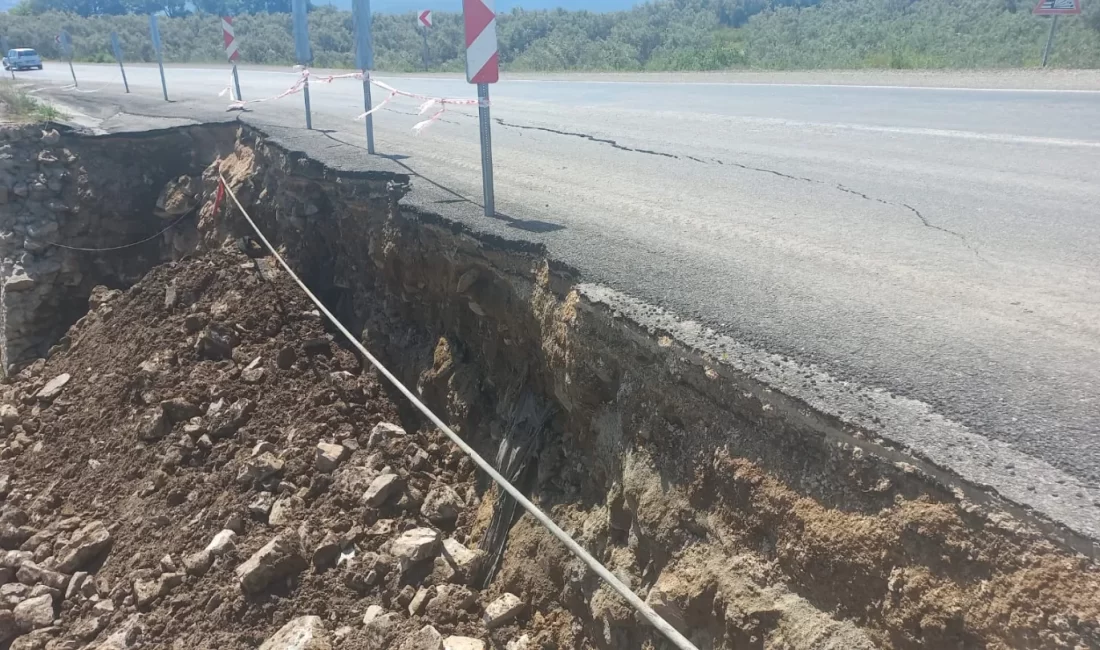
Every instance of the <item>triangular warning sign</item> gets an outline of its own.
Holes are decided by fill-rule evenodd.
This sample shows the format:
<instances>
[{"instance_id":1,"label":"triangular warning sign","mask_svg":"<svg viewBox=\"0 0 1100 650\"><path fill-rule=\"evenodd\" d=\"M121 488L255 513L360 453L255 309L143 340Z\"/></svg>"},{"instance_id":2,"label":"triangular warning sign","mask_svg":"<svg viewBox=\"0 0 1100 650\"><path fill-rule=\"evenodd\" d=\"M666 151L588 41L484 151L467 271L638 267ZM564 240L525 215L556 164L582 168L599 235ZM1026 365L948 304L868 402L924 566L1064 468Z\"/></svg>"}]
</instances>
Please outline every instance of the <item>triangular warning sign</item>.
<instances>
[{"instance_id":1,"label":"triangular warning sign","mask_svg":"<svg viewBox=\"0 0 1100 650\"><path fill-rule=\"evenodd\" d=\"M1036 15L1048 15L1077 14L1081 14L1081 0L1039 0L1032 13Z\"/></svg>"}]
</instances>

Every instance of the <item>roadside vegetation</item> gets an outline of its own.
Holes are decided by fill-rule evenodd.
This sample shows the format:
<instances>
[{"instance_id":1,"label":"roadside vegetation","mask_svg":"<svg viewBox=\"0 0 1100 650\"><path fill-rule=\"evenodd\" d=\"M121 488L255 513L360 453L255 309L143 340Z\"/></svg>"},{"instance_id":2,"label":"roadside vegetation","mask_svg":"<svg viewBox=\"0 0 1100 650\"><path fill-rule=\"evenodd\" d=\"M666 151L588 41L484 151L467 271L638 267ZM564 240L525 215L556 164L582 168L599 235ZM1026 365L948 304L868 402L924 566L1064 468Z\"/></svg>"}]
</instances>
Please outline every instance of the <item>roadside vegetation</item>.
<instances>
[{"instance_id":1,"label":"roadside vegetation","mask_svg":"<svg viewBox=\"0 0 1100 650\"><path fill-rule=\"evenodd\" d=\"M58 119L62 117L62 113L52 106L36 99L30 95L16 83L9 79L0 80L0 122L32 122Z\"/></svg>"},{"instance_id":2,"label":"roadside vegetation","mask_svg":"<svg viewBox=\"0 0 1100 650\"><path fill-rule=\"evenodd\" d=\"M783 69L842 68L1009 68L1038 66L1051 19L1031 15L1032 0L938 0L657 0L623 12L605 13L514 10L498 18L502 65L511 71L663 71L744 68ZM130 0L24 0L8 14L0 14L0 30L13 46L33 47L50 59L60 57L53 39L63 27L73 35L76 60L110 62L109 33L117 30L128 60L155 61L145 12L162 11L166 16L160 22L167 62L224 62L218 13L236 13L235 25L244 62L283 65L294 63L288 0L199 0L192 5ZM375 15L374 40L377 68L390 71L457 71L463 69L461 16L436 12L426 52L413 15ZM1100 2L1086 3L1086 15L1062 17L1050 65L1071 68L1100 68ZM321 5L310 12L314 65L325 67L349 67L354 64L352 13Z\"/></svg>"}]
</instances>

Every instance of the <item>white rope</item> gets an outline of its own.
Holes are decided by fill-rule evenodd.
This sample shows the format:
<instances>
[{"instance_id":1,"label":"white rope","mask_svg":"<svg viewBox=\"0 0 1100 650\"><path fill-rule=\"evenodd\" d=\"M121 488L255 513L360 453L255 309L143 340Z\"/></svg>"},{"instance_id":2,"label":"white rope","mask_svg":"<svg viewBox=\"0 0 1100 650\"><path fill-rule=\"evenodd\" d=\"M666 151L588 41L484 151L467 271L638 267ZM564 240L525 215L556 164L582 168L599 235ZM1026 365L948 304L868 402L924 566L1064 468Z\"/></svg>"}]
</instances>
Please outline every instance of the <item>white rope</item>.
<instances>
[{"instance_id":1,"label":"white rope","mask_svg":"<svg viewBox=\"0 0 1100 650\"><path fill-rule=\"evenodd\" d=\"M498 472L427 407L365 348L324 305L299 278L267 239L239 201L223 176L219 172L219 178L230 197L262 242L296 283L319 309L378 371L412 402L414 406L430 420L502 488L570 550L617 592L651 624L681 650L698 650L692 643L667 622L612 573L600 563Z\"/></svg>"}]
</instances>

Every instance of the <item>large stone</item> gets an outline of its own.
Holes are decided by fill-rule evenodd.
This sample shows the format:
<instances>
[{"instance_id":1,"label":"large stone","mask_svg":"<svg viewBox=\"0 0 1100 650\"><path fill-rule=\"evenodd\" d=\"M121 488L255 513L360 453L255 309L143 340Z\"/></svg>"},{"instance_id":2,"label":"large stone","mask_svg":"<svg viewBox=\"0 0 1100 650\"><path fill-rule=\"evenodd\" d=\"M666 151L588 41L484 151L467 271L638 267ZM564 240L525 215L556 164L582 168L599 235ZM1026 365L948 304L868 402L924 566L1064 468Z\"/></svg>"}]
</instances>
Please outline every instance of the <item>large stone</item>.
<instances>
[{"instance_id":1,"label":"large stone","mask_svg":"<svg viewBox=\"0 0 1100 650\"><path fill-rule=\"evenodd\" d=\"M446 485L439 485L430 490L423 503L421 510L421 514L434 524L442 526L453 525L464 505L463 501L453 489Z\"/></svg>"},{"instance_id":2,"label":"large stone","mask_svg":"<svg viewBox=\"0 0 1100 650\"><path fill-rule=\"evenodd\" d=\"M486 645L484 641L475 638L459 636L450 636L443 640L443 650L486 650Z\"/></svg>"},{"instance_id":3,"label":"large stone","mask_svg":"<svg viewBox=\"0 0 1100 650\"><path fill-rule=\"evenodd\" d=\"M0 567L3 567L18 570L25 563L33 561L33 553L25 551L13 550L5 551L0 549Z\"/></svg>"},{"instance_id":4,"label":"large stone","mask_svg":"<svg viewBox=\"0 0 1100 650\"><path fill-rule=\"evenodd\" d=\"M128 650L138 647L141 640L142 631L140 614L133 615L116 630L109 635L103 642L98 645L94 646L94 650Z\"/></svg>"},{"instance_id":5,"label":"large stone","mask_svg":"<svg viewBox=\"0 0 1100 650\"><path fill-rule=\"evenodd\" d=\"M248 420L256 407L256 403L246 398L241 398L228 407L214 414L210 426L210 436L215 439L227 438L235 434Z\"/></svg>"},{"instance_id":6,"label":"large stone","mask_svg":"<svg viewBox=\"0 0 1100 650\"><path fill-rule=\"evenodd\" d=\"M53 555L57 558L56 570L65 573L72 573L80 569L106 552L110 548L112 541L111 533L103 523L97 520L89 523L75 532L64 546Z\"/></svg>"},{"instance_id":7,"label":"large stone","mask_svg":"<svg viewBox=\"0 0 1100 650\"><path fill-rule=\"evenodd\" d=\"M4 290L8 292L13 292L28 291L35 287L36 282L26 271L23 267L16 265L12 270L4 282Z\"/></svg>"},{"instance_id":8,"label":"large stone","mask_svg":"<svg viewBox=\"0 0 1100 650\"><path fill-rule=\"evenodd\" d=\"M94 613L82 619L71 629L72 635L83 641L88 641L96 636L108 625L110 618L110 614L98 614Z\"/></svg>"},{"instance_id":9,"label":"large stone","mask_svg":"<svg viewBox=\"0 0 1100 650\"><path fill-rule=\"evenodd\" d=\"M316 456L315 465L318 471L325 473L330 473L336 470L349 454L349 450L342 445L323 442L319 442L316 447Z\"/></svg>"},{"instance_id":10,"label":"large stone","mask_svg":"<svg viewBox=\"0 0 1100 650\"><path fill-rule=\"evenodd\" d=\"M14 615L10 610L0 609L0 646L19 634L19 629L16 623Z\"/></svg>"},{"instance_id":11,"label":"large stone","mask_svg":"<svg viewBox=\"0 0 1100 650\"><path fill-rule=\"evenodd\" d=\"M8 610L12 609L22 601L29 597L31 590L30 586L19 583L11 583L0 586L0 610Z\"/></svg>"},{"instance_id":12,"label":"large stone","mask_svg":"<svg viewBox=\"0 0 1100 650\"><path fill-rule=\"evenodd\" d=\"M36 393L36 397L40 400L46 402L50 401L57 397L63 390L72 377L69 373L62 373L52 379Z\"/></svg>"},{"instance_id":13,"label":"large stone","mask_svg":"<svg viewBox=\"0 0 1100 650\"><path fill-rule=\"evenodd\" d=\"M17 408L11 404L3 404L0 408L0 424L4 426L5 431L10 432L20 421L20 416Z\"/></svg>"},{"instance_id":14,"label":"large stone","mask_svg":"<svg viewBox=\"0 0 1100 650\"><path fill-rule=\"evenodd\" d=\"M26 526L18 526L11 522L0 522L0 548L15 549L19 547L34 536L35 530ZM26 444L31 443L27 439Z\"/></svg>"},{"instance_id":15,"label":"large stone","mask_svg":"<svg viewBox=\"0 0 1100 650\"><path fill-rule=\"evenodd\" d=\"M256 594L262 591L273 581L303 571L308 565L301 551L299 538L293 533L285 533L274 538L235 570L242 590L249 594Z\"/></svg>"},{"instance_id":16,"label":"large stone","mask_svg":"<svg viewBox=\"0 0 1100 650\"><path fill-rule=\"evenodd\" d=\"M486 627L491 629L505 625L513 620L523 612L526 606L524 602L516 596L510 593L506 593L485 607L484 620Z\"/></svg>"},{"instance_id":17,"label":"large stone","mask_svg":"<svg viewBox=\"0 0 1100 650\"><path fill-rule=\"evenodd\" d=\"M22 602L14 608L13 612L16 625L19 629L25 632L50 626L53 622L55 617L53 598L49 593L27 599Z\"/></svg>"},{"instance_id":18,"label":"large stone","mask_svg":"<svg viewBox=\"0 0 1100 650\"><path fill-rule=\"evenodd\" d=\"M215 324L209 326L197 337L194 348L200 358L212 360L232 359L233 350L237 343L237 337L233 331Z\"/></svg>"},{"instance_id":19,"label":"large stone","mask_svg":"<svg viewBox=\"0 0 1100 650\"><path fill-rule=\"evenodd\" d=\"M428 588L424 587L420 587L414 595L408 606L408 611L411 617L421 614L432 596L432 591Z\"/></svg>"},{"instance_id":20,"label":"large stone","mask_svg":"<svg viewBox=\"0 0 1100 650\"><path fill-rule=\"evenodd\" d=\"M402 482L398 475L391 473L387 473L376 477L364 493L362 497L363 503L374 508L382 505L398 492L401 488Z\"/></svg>"},{"instance_id":21,"label":"large stone","mask_svg":"<svg viewBox=\"0 0 1100 650\"><path fill-rule=\"evenodd\" d=\"M136 426L136 434L139 439L145 441L153 441L161 439L171 431L171 423L162 407L157 406L140 418Z\"/></svg>"},{"instance_id":22,"label":"large stone","mask_svg":"<svg viewBox=\"0 0 1100 650\"><path fill-rule=\"evenodd\" d=\"M168 182L165 186L157 200L155 210L156 215L166 219L185 214L194 208L198 201L197 197L201 190L201 181L191 176L184 175Z\"/></svg>"},{"instance_id":23,"label":"large stone","mask_svg":"<svg viewBox=\"0 0 1100 650\"><path fill-rule=\"evenodd\" d=\"M660 576L647 595L645 602L659 615L681 633L689 632L681 609L675 598L675 594L684 590L685 586L678 577L667 571Z\"/></svg>"},{"instance_id":24,"label":"large stone","mask_svg":"<svg viewBox=\"0 0 1100 650\"><path fill-rule=\"evenodd\" d=\"M401 622L400 616L395 613L388 613L377 605L372 605L367 609L363 619L364 627L363 635L367 648L389 648L392 640Z\"/></svg>"},{"instance_id":25,"label":"large stone","mask_svg":"<svg viewBox=\"0 0 1100 650\"><path fill-rule=\"evenodd\" d=\"M268 516L268 524L275 527L281 527L286 526L292 523L296 514L302 511L305 507L305 503L300 497L293 495L278 499L274 502Z\"/></svg>"},{"instance_id":26,"label":"large stone","mask_svg":"<svg viewBox=\"0 0 1100 650\"><path fill-rule=\"evenodd\" d=\"M402 650L442 650L443 639L441 634L431 625L425 625L421 629L406 637L399 647Z\"/></svg>"},{"instance_id":27,"label":"large stone","mask_svg":"<svg viewBox=\"0 0 1100 650\"><path fill-rule=\"evenodd\" d=\"M216 534L208 545L205 550L215 555L221 555L234 547L237 534L232 530L228 529L224 529Z\"/></svg>"},{"instance_id":28,"label":"large stone","mask_svg":"<svg viewBox=\"0 0 1100 650\"><path fill-rule=\"evenodd\" d=\"M142 579L134 582L133 587L135 601L138 606L143 608L148 606L158 599L167 595L170 591L184 582L184 575L180 573L164 573L157 579Z\"/></svg>"},{"instance_id":29,"label":"large stone","mask_svg":"<svg viewBox=\"0 0 1100 650\"><path fill-rule=\"evenodd\" d=\"M260 650L330 650L332 646L330 637L320 617L314 616L303 616L292 620L261 645Z\"/></svg>"},{"instance_id":30,"label":"large stone","mask_svg":"<svg viewBox=\"0 0 1100 650\"><path fill-rule=\"evenodd\" d=\"M285 463L271 452L267 451L247 461L238 473L237 481L243 485L253 484L275 475L283 470Z\"/></svg>"},{"instance_id":31,"label":"large stone","mask_svg":"<svg viewBox=\"0 0 1100 650\"><path fill-rule=\"evenodd\" d=\"M374 449L378 446L383 444L394 438L407 436L405 430L397 425L385 422L383 422L374 426L370 432L367 445L369 449Z\"/></svg>"},{"instance_id":32,"label":"large stone","mask_svg":"<svg viewBox=\"0 0 1100 650\"><path fill-rule=\"evenodd\" d=\"M168 419L172 422L185 422L196 416L200 416L202 412L200 408L183 397L177 397L169 400L162 401L160 405Z\"/></svg>"},{"instance_id":33,"label":"large stone","mask_svg":"<svg viewBox=\"0 0 1100 650\"><path fill-rule=\"evenodd\" d=\"M440 543L440 535L437 531L427 528L416 528L404 532L396 539L392 543L390 552L398 561L403 570L417 562L428 559L434 556Z\"/></svg>"},{"instance_id":34,"label":"large stone","mask_svg":"<svg viewBox=\"0 0 1100 650\"><path fill-rule=\"evenodd\" d=\"M192 575L202 576L209 570L212 565L215 558L212 552L205 549L188 555L183 558L183 563L185 571Z\"/></svg>"},{"instance_id":35,"label":"large stone","mask_svg":"<svg viewBox=\"0 0 1100 650\"><path fill-rule=\"evenodd\" d=\"M16 576L19 581L24 584L29 585L43 584L60 591L64 590L70 577L62 573L45 568L33 562L24 562L17 571Z\"/></svg>"},{"instance_id":36,"label":"large stone","mask_svg":"<svg viewBox=\"0 0 1100 650\"><path fill-rule=\"evenodd\" d=\"M16 638L11 644L9 650L46 650L49 643L56 638L59 631L57 628L50 627L37 630Z\"/></svg>"},{"instance_id":37,"label":"large stone","mask_svg":"<svg viewBox=\"0 0 1100 650\"><path fill-rule=\"evenodd\" d=\"M470 549L454 538L448 538L443 541L443 550L440 556L436 561L436 573L445 581L469 584L477 577L486 554L481 549Z\"/></svg>"}]
</instances>

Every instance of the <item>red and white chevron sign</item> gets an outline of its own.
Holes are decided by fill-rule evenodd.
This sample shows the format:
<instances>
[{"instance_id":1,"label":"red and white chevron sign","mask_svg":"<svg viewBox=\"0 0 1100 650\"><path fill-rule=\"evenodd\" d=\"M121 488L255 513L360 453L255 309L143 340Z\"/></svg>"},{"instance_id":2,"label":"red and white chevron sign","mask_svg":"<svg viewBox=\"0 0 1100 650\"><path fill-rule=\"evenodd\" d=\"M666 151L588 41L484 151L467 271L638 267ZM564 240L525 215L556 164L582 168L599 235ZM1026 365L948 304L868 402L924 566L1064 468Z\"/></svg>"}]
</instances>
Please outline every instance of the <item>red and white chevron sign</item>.
<instances>
[{"instance_id":1,"label":"red and white chevron sign","mask_svg":"<svg viewBox=\"0 0 1100 650\"><path fill-rule=\"evenodd\" d=\"M431 10L423 10L418 13L418 21L423 27L428 28L432 26L432 19Z\"/></svg>"},{"instance_id":2,"label":"red and white chevron sign","mask_svg":"<svg viewBox=\"0 0 1100 650\"><path fill-rule=\"evenodd\" d=\"M224 15L221 20L226 53L229 61L234 63L238 61L240 56L236 42L232 22L232 18Z\"/></svg>"},{"instance_id":3,"label":"red and white chevron sign","mask_svg":"<svg viewBox=\"0 0 1100 650\"><path fill-rule=\"evenodd\" d=\"M465 26L466 66L468 82L473 84L494 83L499 80L499 58L494 7L494 0L463 0L463 9Z\"/></svg>"}]
</instances>

